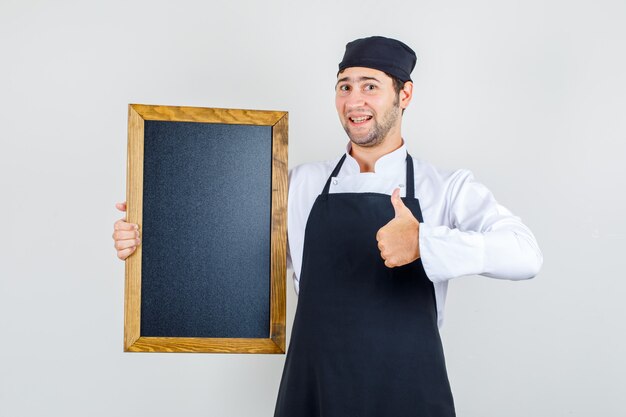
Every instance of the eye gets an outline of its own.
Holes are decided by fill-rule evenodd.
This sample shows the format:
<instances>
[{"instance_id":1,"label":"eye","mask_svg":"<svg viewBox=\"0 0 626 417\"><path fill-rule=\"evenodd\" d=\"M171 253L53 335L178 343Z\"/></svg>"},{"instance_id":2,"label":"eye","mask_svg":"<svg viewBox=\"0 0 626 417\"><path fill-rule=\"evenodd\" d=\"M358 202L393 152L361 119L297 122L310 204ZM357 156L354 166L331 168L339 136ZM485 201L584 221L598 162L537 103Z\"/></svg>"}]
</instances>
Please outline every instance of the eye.
<instances>
[{"instance_id":1,"label":"eye","mask_svg":"<svg viewBox=\"0 0 626 417\"><path fill-rule=\"evenodd\" d=\"M366 84L364 88L367 91L372 91L376 89L377 87L376 85L372 84Z\"/></svg>"},{"instance_id":2,"label":"eye","mask_svg":"<svg viewBox=\"0 0 626 417\"><path fill-rule=\"evenodd\" d=\"M345 84L338 86L338 90L344 92L349 91L350 89L349 85Z\"/></svg>"}]
</instances>

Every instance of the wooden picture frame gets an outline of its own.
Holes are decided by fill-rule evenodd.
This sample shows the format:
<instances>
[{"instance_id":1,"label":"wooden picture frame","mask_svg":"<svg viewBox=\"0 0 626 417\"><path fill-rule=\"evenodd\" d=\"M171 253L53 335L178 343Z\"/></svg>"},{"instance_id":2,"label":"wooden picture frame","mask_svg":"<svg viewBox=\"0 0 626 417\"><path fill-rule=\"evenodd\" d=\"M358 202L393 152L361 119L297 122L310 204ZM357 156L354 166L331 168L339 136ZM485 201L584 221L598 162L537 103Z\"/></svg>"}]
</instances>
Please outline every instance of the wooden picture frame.
<instances>
[{"instance_id":1,"label":"wooden picture frame","mask_svg":"<svg viewBox=\"0 0 626 417\"><path fill-rule=\"evenodd\" d=\"M124 350L130 352L205 352L228 353L285 353L286 297L286 217L288 182L287 146L288 142L288 112L269 111L129 104L128 126L127 197L127 221L138 224L142 237L142 243L126 261L125 280ZM269 326L266 337L229 337L145 336L141 330L142 316L142 249L147 243L143 230L144 186L144 145L145 125L150 121L175 122L186 122L209 127L214 124L245 126L268 126L271 130L271 172L271 189L266 190L271 194L271 210L267 214L270 223L269 238L270 251Z\"/></svg>"}]
</instances>

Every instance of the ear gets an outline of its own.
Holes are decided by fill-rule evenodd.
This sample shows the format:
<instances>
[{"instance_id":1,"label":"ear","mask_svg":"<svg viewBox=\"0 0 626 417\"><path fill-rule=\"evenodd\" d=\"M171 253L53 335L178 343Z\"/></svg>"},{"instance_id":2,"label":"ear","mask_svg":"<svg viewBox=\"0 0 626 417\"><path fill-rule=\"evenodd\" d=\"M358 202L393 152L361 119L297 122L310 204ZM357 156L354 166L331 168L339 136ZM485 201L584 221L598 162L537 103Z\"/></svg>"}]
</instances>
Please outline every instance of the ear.
<instances>
[{"instance_id":1,"label":"ear","mask_svg":"<svg viewBox=\"0 0 626 417\"><path fill-rule=\"evenodd\" d=\"M412 98L413 92L413 84L411 81L407 81L406 83L405 81L403 88L399 93L400 103L399 101L401 109L406 109L408 106Z\"/></svg>"}]
</instances>

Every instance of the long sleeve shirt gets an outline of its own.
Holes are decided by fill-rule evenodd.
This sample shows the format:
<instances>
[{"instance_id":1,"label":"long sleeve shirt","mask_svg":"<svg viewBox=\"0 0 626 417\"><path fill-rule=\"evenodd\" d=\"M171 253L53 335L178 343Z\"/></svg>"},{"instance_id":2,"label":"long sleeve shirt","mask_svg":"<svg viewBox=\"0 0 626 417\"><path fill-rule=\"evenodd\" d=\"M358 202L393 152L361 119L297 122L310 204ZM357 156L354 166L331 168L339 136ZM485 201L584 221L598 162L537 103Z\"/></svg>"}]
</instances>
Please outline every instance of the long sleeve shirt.
<instances>
[{"instance_id":1,"label":"long sleeve shirt","mask_svg":"<svg viewBox=\"0 0 626 417\"><path fill-rule=\"evenodd\" d=\"M444 308L449 279L469 275L483 275L494 278L516 280L532 278L538 273L543 261L542 254L532 233L519 218L497 202L491 192L482 184L476 181L469 170L442 171L426 162L414 158L415 195L419 200L423 217L419 230L420 255L425 272L434 285L439 325L443 323ZM295 289L299 291L299 277L301 269L306 223L314 202L340 158L334 160L300 165L292 169L289 174L288 221L288 270L292 271ZM362 192L373 192L391 195L395 188L400 188L401 196L405 197L406 165L407 150L404 144L398 149L379 158L375 163L374 172L361 173L358 162L350 155L350 143L346 151L346 159L338 175L331 180L329 193Z\"/></svg>"}]
</instances>

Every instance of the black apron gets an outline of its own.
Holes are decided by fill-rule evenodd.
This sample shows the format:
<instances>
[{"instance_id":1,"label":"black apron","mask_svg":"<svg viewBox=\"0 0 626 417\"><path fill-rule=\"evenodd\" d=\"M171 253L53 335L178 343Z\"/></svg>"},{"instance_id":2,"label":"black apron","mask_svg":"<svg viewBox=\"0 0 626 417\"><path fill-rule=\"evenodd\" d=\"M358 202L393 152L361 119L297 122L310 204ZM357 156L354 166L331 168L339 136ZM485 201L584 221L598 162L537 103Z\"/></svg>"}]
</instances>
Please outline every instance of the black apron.
<instances>
[{"instance_id":1,"label":"black apron","mask_svg":"<svg viewBox=\"0 0 626 417\"><path fill-rule=\"evenodd\" d=\"M377 245L376 232L394 217L394 210L389 195L376 193L329 193L331 177L336 177L345 159L345 154L335 168L313 206L306 225L298 304L275 410L275 417L454 417L455 413L437 323L437 312L433 285L426 275L420 259L402 267L386 268ZM407 191L404 203L419 221L423 221L419 203L414 194L413 160L407 153Z\"/></svg>"}]
</instances>

